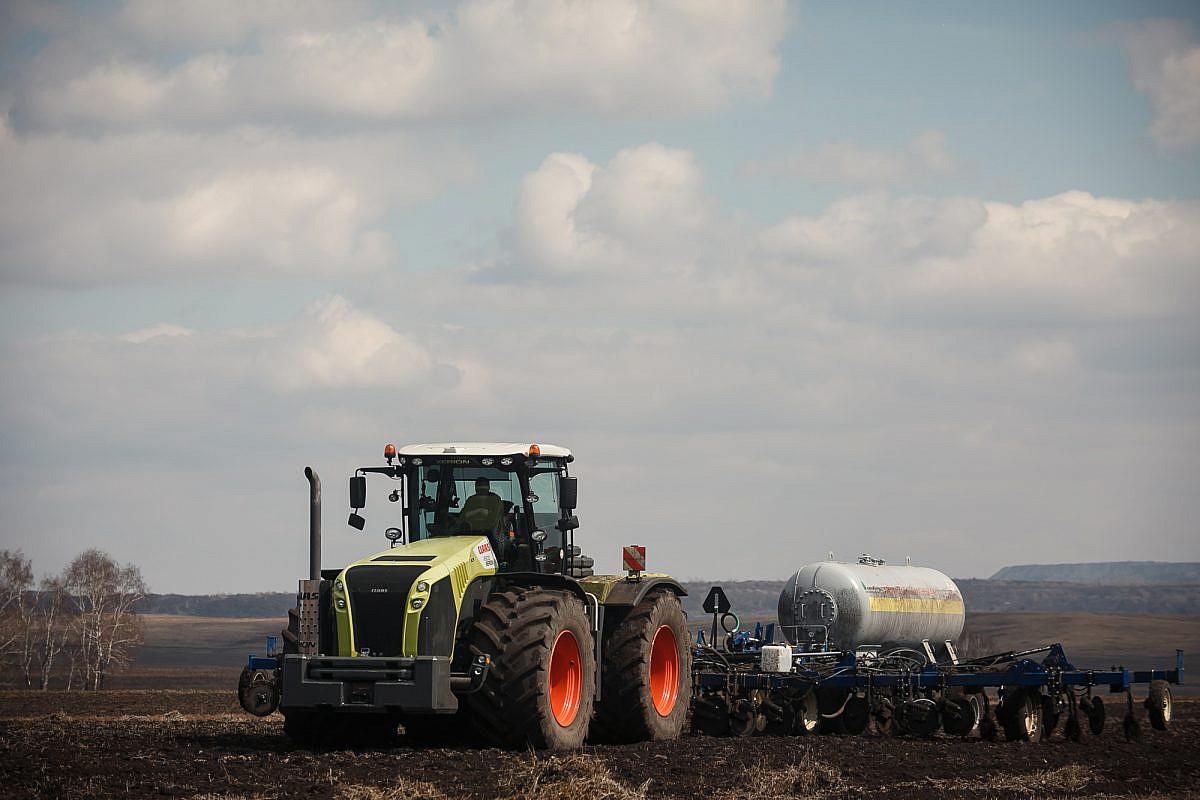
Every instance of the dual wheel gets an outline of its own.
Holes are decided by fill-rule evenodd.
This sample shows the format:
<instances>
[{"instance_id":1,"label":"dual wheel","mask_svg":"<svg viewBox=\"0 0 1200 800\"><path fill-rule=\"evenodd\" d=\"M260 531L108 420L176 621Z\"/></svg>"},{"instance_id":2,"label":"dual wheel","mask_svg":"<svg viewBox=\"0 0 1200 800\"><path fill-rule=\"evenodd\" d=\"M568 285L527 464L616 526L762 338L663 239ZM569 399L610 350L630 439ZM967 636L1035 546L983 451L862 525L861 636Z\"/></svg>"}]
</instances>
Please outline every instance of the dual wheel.
<instances>
[{"instance_id":1,"label":"dual wheel","mask_svg":"<svg viewBox=\"0 0 1200 800\"><path fill-rule=\"evenodd\" d=\"M654 593L605 630L602 652L604 658L600 705L595 706L596 682L594 639L584 606L572 593L539 587L512 587L492 594L479 610L467 640L472 657L485 654L492 659L492 674L481 689L465 698L475 732L491 744L519 748L569 749L580 746L591 732L594 738L621 741L674 738L681 732L690 699L690 652L687 646L686 621L678 598L669 593Z\"/></svg>"}]
</instances>

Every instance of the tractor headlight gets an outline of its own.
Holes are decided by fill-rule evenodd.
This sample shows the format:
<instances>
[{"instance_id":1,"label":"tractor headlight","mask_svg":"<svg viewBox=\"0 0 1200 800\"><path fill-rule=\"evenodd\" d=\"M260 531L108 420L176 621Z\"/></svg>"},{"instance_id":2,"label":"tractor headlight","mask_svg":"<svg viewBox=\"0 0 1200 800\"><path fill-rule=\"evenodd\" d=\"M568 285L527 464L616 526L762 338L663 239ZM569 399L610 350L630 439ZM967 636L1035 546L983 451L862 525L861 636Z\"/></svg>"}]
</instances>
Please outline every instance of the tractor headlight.
<instances>
[{"instance_id":1,"label":"tractor headlight","mask_svg":"<svg viewBox=\"0 0 1200 800\"><path fill-rule=\"evenodd\" d=\"M416 585L416 591L423 593L429 591L429 585L427 581L421 580Z\"/></svg>"},{"instance_id":2,"label":"tractor headlight","mask_svg":"<svg viewBox=\"0 0 1200 800\"><path fill-rule=\"evenodd\" d=\"M490 458L482 458L479 463L483 466L492 466L494 463L494 459L489 457Z\"/></svg>"},{"instance_id":3,"label":"tractor headlight","mask_svg":"<svg viewBox=\"0 0 1200 800\"><path fill-rule=\"evenodd\" d=\"M419 458L412 458L410 463L415 466L421 466L423 463L423 459Z\"/></svg>"},{"instance_id":4,"label":"tractor headlight","mask_svg":"<svg viewBox=\"0 0 1200 800\"><path fill-rule=\"evenodd\" d=\"M532 540L536 542L543 542L547 539L547 534L544 530L539 529L532 531L531 536Z\"/></svg>"},{"instance_id":5,"label":"tractor headlight","mask_svg":"<svg viewBox=\"0 0 1200 800\"><path fill-rule=\"evenodd\" d=\"M547 555L544 553L538 553L534 556L534 560L540 562L545 562L547 559Z\"/></svg>"},{"instance_id":6,"label":"tractor headlight","mask_svg":"<svg viewBox=\"0 0 1200 800\"><path fill-rule=\"evenodd\" d=\"M512 465L513 461L513 457L504 457L500 459L500 465L507 466Z\"/></svg>"},{"instance_id":7,"label":"tractor headlight","mask_svg":"<svg viewBox=\"0 0 1200 800\"><path fill-rule=\"evenodd\" d=\"M346 607L346 600L343 598L338 598L336 601L336 605L339 610L344 610Z\"/></svg>"},{"instance_id":8,"label":"tractor headlight","mask_svg":"<svg viewBox=\"0 0 1200 800\"><path fill-rule=\"evenodd\" d=\"M413 609L420 609L424 604L424 600L418 597L412 599L410 604Z\"/></svg>"},{"instance_id":9,"label":"tractor headlight","mask_svg":"<svg viewBox=\"0 0 1200 800\"><path fill-rule=\"evenodd\" d=\"M344 584L340 579L335 581L335 590L340 592L344 590Z\"/></svg>"}]
</instances>

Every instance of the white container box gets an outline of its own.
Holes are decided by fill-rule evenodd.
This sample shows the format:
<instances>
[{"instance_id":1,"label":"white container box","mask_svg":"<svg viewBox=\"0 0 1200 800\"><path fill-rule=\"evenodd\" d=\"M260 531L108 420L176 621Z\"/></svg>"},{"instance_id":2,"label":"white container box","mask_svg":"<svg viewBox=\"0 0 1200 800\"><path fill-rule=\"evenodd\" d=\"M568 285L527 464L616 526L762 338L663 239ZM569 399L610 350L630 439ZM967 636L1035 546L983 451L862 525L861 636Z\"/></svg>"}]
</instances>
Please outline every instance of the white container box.
<instances>
[{"instance_id":1,"label":"white container box","mask_svg":"<svg viewBox=\"0 0 1200 800\"><path fill-rule=\"evenodd\" d=\"M765 672L782 673L790 673L792 666L792 649L789 645L777 644L769 644L761 648L760 662L761 669Z\"/></svg>"}]
</instances>

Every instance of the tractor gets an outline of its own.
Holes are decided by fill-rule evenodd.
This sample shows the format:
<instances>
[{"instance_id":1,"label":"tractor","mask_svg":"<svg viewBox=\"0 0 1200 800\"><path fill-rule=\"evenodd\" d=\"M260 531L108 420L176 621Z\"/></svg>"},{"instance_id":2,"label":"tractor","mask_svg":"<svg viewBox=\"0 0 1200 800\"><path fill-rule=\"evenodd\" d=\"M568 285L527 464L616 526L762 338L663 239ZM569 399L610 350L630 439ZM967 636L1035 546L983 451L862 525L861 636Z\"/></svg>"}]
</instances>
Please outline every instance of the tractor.
<instances>
[{"instance_id":1,"label":"tractor","mask_svg":"<svg viewBox=\"0 0 1200 800\"><path fill-rule=\"evenodd\" d=\"M386 499L396 505L400 524L384 531L390 547L339 569L321 569L321 489L319 476L310 468L310 568L282 634L282 650L270 658L251 658L239 685L243 708L259 716L280 709L286 735L299 744L353 738L386 741L402 726L406 736L516 748L569 749L590 741L627 742L678 738L685 724L691 697L691 653L681 584L665 574L644 571L644 548L627 548L627 573L600 576L575 542L577 478L569 474L572 452L549 444L445 443L384 447L384 465L359 467L350 479L350 528L366 529L367 477L392 481Z\"/></svg>"}]
</instances>

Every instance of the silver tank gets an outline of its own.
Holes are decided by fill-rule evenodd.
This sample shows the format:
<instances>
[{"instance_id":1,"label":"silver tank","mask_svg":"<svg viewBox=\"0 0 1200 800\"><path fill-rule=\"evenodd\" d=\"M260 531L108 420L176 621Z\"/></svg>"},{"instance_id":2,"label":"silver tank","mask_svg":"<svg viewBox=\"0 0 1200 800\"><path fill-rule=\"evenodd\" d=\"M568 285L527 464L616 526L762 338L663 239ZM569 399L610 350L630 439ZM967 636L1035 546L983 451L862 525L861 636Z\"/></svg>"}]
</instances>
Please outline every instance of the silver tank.
<instances>
[{"instance_id":1,"label":"silver tank","mask_svg":"<svg viewBox=\"0 0 1200 800\"><path fill-rule=\"evenodd\" d=\"M789 579L779 598L778 616L783 635L793 644L821 650L826 643L832 649L856 649L867 646L920 648L925 639L936 645L955 640L961 633L965 620L965 609L960 591L951 578L934 569L909 565L895 566L865 556L857 563L823 561L805 565Z\"/></svg>"}]
</instances>

